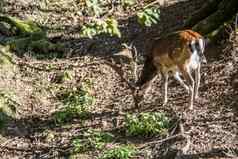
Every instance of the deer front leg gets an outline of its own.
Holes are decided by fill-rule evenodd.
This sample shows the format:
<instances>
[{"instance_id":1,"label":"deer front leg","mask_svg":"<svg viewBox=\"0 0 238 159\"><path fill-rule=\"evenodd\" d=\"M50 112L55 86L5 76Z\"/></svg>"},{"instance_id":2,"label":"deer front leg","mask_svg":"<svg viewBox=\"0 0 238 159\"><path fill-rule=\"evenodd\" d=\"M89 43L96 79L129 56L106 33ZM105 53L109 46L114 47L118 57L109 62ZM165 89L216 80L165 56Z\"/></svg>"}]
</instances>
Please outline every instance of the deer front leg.
<instances>
[{"instance_id":1,"label":"deer front leg","mask_svg":"<svg viewBox=\"0 0 238 159\"><path fill-rule=\"evenodd\" d=\"M168 73L166 72L167 73L163 73L164 81L164 100L163 105L166 105L168 101Z\"/></svg>"},{"instance_id":2,"label":"deer front leg","mask_svg":"<svg viewBox=\"0 0 238 159\"><path fill-rule=\"evenodd\" d=\"M194 97L194 84L195 84L194 80L192 76L189 68L185 68L181 67L181 72L183 76L188 83L190 95L189 109L191 110L193 109Z\"/></svg>"},{"instance_id":3,"label":"deer front leg","mask_svg":"<svg viewBox=\"0 0 238 159\"><path fill-rule=\"evenodd\" d=\"M197 70L196 68L195 73L195 91L194 89L195 93L194 91L195 97L195 99L198 99L199 95L198 97L198 92L200 84L201 74L200 69L201 67L199 63Z\"/></svg>"},{"instance_id":4,"label":"deer front leg","mask_svg":"<svg viewBox=\"0 0 238 159\"><path fill-rule=\"evenodd\" d=\"M188 93L190 93L189 88L190 87L186 84L185 83L181 78L179 75L179 72L175 72L174 74L174 78L185 88Z\"/></svg>"}]
</instances>

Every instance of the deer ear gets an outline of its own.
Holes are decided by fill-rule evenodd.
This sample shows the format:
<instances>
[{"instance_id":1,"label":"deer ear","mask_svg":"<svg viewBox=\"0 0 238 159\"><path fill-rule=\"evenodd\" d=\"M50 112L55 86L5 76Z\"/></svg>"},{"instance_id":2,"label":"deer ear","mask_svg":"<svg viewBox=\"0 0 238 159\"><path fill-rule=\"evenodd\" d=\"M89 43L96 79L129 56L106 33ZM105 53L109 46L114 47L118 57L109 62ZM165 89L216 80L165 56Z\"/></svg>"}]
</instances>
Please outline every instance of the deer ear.
<instances>
[{"instance_id":1,"label":"deer ear","mask_svg":"<svg viewBox=\"0 0 238 159\"><path fill-rule=\"evenodd\" d=\"M205 46L209 44L211 41L208 37L206 37L204 38L205 44Z\"/></svg>"}]
</instances>

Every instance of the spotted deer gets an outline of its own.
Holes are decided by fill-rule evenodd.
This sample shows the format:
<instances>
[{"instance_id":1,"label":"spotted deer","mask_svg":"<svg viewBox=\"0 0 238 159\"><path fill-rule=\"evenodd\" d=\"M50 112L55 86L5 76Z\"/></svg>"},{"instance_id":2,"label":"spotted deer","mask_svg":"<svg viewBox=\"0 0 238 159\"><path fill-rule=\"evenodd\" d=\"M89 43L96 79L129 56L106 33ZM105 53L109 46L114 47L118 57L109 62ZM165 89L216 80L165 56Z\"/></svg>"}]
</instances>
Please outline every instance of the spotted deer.
<instances>
[{"instance_id":1,"label":"spotted deer","mask_svg":"<svg viewBox=\"0 0 238 159\"><path fill-rule=\"evenodd\" d=\"M170 74L189 92L190 96L189 109L193 109L194 99L198 99L198 91L200 83L201 74L200 73L201 63L206 63L206 59L204 55L205 43L205 39L198 33L194 31L190 30L184 30L180 31L174 32L166 36L159 39L155 39L151 44L151 48L149 52L146 57L142 71L136 84L137 88L136 95L140 97L145 95L151 87L151 85L156 78L160 71L164 80L164 100L163 104L165 105L168 100L168 79ZM195 80L192 74L193 70L195 73ZM181 75L183 78L182 80Z\"/></svg>"}]
</instances>

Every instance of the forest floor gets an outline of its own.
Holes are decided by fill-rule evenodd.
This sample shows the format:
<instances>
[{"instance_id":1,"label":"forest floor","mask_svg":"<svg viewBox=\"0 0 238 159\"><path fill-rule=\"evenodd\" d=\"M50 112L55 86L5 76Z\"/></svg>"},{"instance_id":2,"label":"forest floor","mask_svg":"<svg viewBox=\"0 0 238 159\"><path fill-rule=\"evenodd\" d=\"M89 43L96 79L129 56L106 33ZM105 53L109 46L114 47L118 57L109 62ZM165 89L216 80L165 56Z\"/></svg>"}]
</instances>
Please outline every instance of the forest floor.
<instances>
[{"instance_id":1,"label":"forest floor","mask_svg":"<svg viewBox=\"0 0 238 159\"><path fill-rule=\"evenodd\" d=\"M52 55L28 52L22 52L20 56L14 56L15 63L9 67L0 67L0 90L15 106L15 116L10 118L0 131L0 157L4 159L23 158L65 158L72 157L72 140L81 135L89 128L96 129L106 132L112 132L117 138L116 144L133 144L140 148L142 153L138 154L135 158L210 158L227 158L238 157L238 73L238 56L230 48L231 44L227 43L207 47L205 54L209 63L202 65L201 73L200 100L195 102L193 111L188 109L188 95L182 87L171 78L169 85L169 100L166 106L162 106L162 83L159 77L153 84L153 88L146 97L139 105L139 111L135 106L132 92L124 80L134 81L133 71L127 59L120 59L117 63L123 73L124 78L112 67L105 62L109 60L107 56L119 52L122 47L122 43L129 43L133 40L139 54L143 55L145 51L143 35L148 32L155 32L156 36L181 28L185 19L201 6L205 0L194 0L186 1L178 0L170 1L161 8L161 20L157 26L150 29L146 29L137 24L133 14L128 11L123 15L118 15L119 23L123 38L100 36L93 39L79 38L79 23L81 16L76 14L80 7L72 0L61 0L56 3L52 1L16 0L6 0L3 6L3 13L24 19L30 18L48 29L48 36L51 41L64 43L66 47L66 52L52 57ZM185 134L189 138L162 142L160 137L138 138L129 138L120 131L124 121L123 115L119 114L119 110L125 113L150 112L163 112L183 125ZM75 118L64 123L55 123L53 112L58 111L62 103L57 97L61 92L81 86L84 81L90 81L90 94L94 96L95 102L91 105L89 118L84 120ZM74 155L75 158L96 158L101 152L94 151ZM188 149L185 154L180 152L185 145L189 145ZM61 79L67 74L68 79ZM118 123L113 125L115 118Z\"/></svg>"}]
</instances>

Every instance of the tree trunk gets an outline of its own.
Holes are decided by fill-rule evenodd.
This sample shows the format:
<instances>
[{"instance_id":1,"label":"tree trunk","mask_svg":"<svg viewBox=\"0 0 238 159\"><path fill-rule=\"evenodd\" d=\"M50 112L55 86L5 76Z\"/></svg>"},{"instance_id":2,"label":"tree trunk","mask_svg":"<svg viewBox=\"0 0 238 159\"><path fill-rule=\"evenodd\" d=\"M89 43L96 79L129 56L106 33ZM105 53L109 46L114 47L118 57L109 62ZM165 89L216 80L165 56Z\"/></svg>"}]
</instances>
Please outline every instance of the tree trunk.
<instances>
[{"instance_id":1,"label":"tree trunk","mask_svg":"<svg viewBox=\"0 0 238 159\"><path fill-rule=\"evenodd\" d=\"M189 17L190 18L186 21L185 26L186 28L190 28L196 24L200 21L207 17L209 15L215 12L218 8L219 4L222 0L210 0L206 3L205 4L202 8Z\"/></svg>"},{"instance_id":2,"label":"tree trunk","mask_svg":"<svg viewBox=\"0 0 238 159\"><path fill-rule=\"evenodd\" d=\"M194 26L193 25L193 30L197 31L204 35L205 35L215 30L221 26L219 25L223 25L223 24L228 21L237 13L238 9L238 0L223 0L219 5L217 11L206 18L198 23Z\"/></svg>"},{"instance_id":3,"label":"tree trunk","mask_svg":"<svg viewBox=\"0 0 238 159\"><path fill-rule=\"evenodd\" d=\"M236 14L238 11L238 0L209 0L203 7L189 18L185 23L185 28L192 28L193 30L198 32L209 37L212 41L217 41L220 37L224 37L220 35L220 34L224 33L225 25L231 23L232 19L236 16Z\"/></svg>"},{"instance_id":4,"label":"tree trunk","mask_svg":"<svg viewBox=\"0 0 238 159\"><path fill-rule=\"evenodd\" d=\"M34 23L31 21L26 21L20 20L16 18L8 16L0 16L0 23L2 23L0 30L1 33L7 33L4 35L8 36L12 36L5 41L0 41L0 43L4 44L5 45L9 45L12 50L19 52L23 52L31 50L32 51L37 51L45 53L54 52L52 51L62 52L64 51L64 47L63 45L59 43L55 44L50 42L47 37L45 31L44 31ZM11 27L9 28L4 27L3 23L7 23Z\"/></svg>"}]
</instances>

